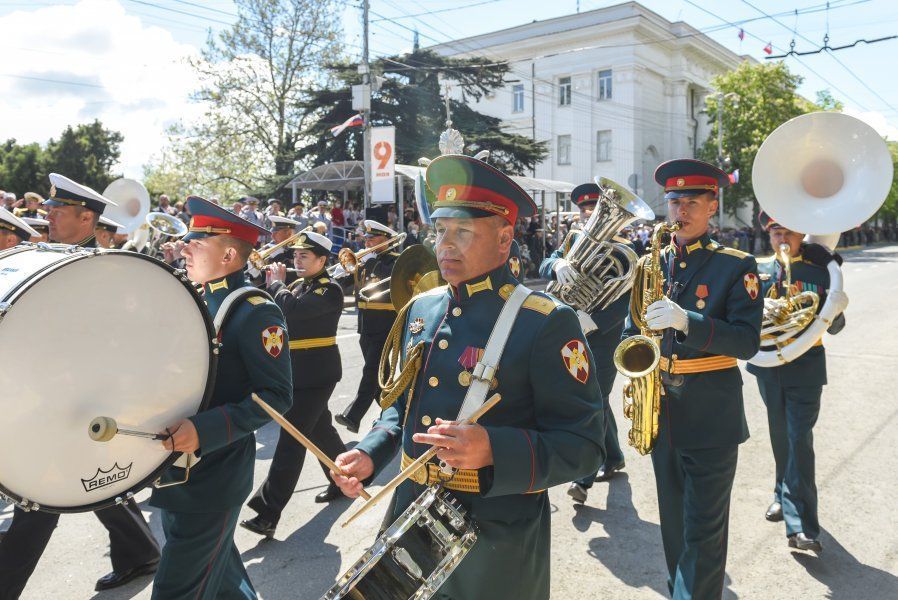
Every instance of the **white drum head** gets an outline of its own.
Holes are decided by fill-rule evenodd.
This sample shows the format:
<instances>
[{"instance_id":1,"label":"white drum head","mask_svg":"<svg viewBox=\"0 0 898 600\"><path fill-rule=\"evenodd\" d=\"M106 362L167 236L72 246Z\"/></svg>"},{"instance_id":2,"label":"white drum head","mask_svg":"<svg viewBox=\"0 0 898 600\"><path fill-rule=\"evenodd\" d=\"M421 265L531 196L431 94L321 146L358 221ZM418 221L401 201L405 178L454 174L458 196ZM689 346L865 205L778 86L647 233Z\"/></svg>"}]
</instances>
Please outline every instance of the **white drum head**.
<instances>
[{"instance_id":1,"label":"white drum head","mask_svg":"<svg viewBox=\"0 0 898 600\"><path fill-rule=\"evenodd\" d=\"M62 512L92 510L114 502L115 498L148 485L173 458L158 441L118 435L108 442L94 442L88 435L88 424L97 416L113 417L120 428L158 433L178 420L196 414L205 403L212 386L213 361L210 320L200 300L160 262L132 253L109 251L96 255L86 252L73 256L37 250L0 259L0 270L34 268L34 258L56 254L58 261L29 279L27 287L3 299L13 304L0 322L0 384L3 390L0 429L4 432L0 460L0 486L17 500L36 502L44 509Z\"/></svg>"}]
</instances>

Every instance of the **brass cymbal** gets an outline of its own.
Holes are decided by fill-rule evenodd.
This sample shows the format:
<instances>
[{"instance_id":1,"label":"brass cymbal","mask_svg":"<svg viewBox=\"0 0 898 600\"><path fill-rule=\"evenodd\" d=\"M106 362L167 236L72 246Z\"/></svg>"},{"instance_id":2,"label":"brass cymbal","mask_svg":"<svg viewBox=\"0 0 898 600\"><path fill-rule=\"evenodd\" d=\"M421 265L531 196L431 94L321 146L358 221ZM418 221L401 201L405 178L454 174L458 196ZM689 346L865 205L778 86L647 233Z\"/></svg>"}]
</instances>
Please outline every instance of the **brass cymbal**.
<instances>
[{"instance_id":1,"label":"brass cymbal","mask_svg":"<svg viewBox=\"0 0 898 600\"><path fill-rule=\"evenodd\" d=\"M398 311L414 296L444 284L445 282L440 275L435 254L424 245L416 244L404 250L396 260L391 274L390 287L391 298L394 306Z\"/></svg>"}]
</instances>

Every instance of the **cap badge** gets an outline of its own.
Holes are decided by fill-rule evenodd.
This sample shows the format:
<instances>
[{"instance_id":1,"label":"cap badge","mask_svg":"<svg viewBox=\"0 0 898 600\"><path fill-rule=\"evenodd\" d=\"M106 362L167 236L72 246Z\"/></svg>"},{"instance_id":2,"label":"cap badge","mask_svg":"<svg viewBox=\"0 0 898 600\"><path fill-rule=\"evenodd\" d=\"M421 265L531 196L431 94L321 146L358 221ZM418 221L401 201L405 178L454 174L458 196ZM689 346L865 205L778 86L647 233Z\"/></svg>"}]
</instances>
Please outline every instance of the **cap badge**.
<instances>
[{"instance_id":1,"label":"cap badge","mask_svg":"<svg viewBox=\"0 0 898 600\"><path fill-rule=\"evenodd\" d=\"M298 240L301 243L305 243L307 238L306 237L305 235L301 235Z\"/></svg>"},{"instance_id":2,"label":"cap badge","mask_svg":"<svg viewBox=\"0 0 898 600\"><path fill-rule=\"evenodd\" d=\"M51 185L50 192L50 197L55 197L56 195L56 188L55 184L53 185Z\"/></svg>"},{"instance_id":3,"label":"cap badge","mask_svg":"<svg viewBox=\"0 0 898 600\"><path fill-rule=\"evenodd\" d=\"M457 196L457 192L456 188L452 187L451 187L446 191L445 196L445 200L450 202L454 200Z\"/></svg>"},{"instance_id":4,"label":"cap badge","mask_svg":"<svg viewBox=\"0 0 898 600\"><path fill-rule=\"evenodd\" d=\"M410 333L414 335L420 333L424 328L424 320L421 318L417 318L410 322L408 329Z\"/></svg>"},{"instance_id":5,"label":"cap badge","mask_svg":"<svg viewBox=\"0 0 898 600\"><path fill-rule=\"evenodd\" d=\"M678 178L676 181L676 185L679 187L681 187L685 185L685 179L683 178Z\"/></svg>"}]
</instances>

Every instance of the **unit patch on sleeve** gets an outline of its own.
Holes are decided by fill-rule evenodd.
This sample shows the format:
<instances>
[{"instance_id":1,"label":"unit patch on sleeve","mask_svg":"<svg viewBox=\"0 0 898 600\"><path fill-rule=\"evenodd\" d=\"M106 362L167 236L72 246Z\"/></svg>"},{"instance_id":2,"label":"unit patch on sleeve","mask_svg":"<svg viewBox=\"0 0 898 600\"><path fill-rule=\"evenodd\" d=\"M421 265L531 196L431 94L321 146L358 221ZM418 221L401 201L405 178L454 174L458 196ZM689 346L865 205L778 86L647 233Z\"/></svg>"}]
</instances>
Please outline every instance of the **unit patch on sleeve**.
<instances>
[{"instance_id":1,"label":"unit patch on sleeve","mask_svg":"<svg viewBox=\"0 0 898 600\"><path fill-rule=\"evenodd\" d=\"M262 341L264 350L273 357L278 357L282 352L284 345L284 331L282 327L278 326L272 326L262 331Z\"/></svg>"},{"instance_id":2,"label":"unit patch on sleeve","mask_svg":"<svg viewBox=\"0 0 898 600\"><path fill-rule=\"evenodd\" d=\"M760 290L760 285L758 277L755 273L746 273L743 279L743 283L746 290L752 300L756 299Z\"/></svg>"},{"instance_id":3,"label":"unit patch on sleeve","mask_svg":"<svg viewBox=\"0 0 898 600\"><path fill-rule=\"evenodd\" d=\"M587 352L584 343L579 340L575 339L566 343L561 350L561 355L566 369L571 376L581 383L585 383L588 379L590 366Z\"/></svg>"}]
</instances>

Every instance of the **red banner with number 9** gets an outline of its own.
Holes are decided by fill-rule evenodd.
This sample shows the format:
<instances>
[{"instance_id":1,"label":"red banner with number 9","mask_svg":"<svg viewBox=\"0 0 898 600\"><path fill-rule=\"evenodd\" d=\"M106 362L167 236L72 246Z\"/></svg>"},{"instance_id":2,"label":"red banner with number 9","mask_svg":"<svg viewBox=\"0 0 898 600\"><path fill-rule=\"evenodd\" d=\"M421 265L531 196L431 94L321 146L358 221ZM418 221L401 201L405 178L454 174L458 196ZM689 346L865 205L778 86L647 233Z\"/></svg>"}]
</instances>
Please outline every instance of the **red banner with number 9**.
<instances>
[{"instance_id":1,"label":"red banner with number 9","mask_svg":"<svg viewBox=\"0 0 898 600\"><path fill-rule=\"evenodd\" d=\"M373 153L374 157L379 163L377 168L382 169L386 168L392 154L392 145L386 141L381 141L374 144Z\"/></svg>"}]
</instances>

